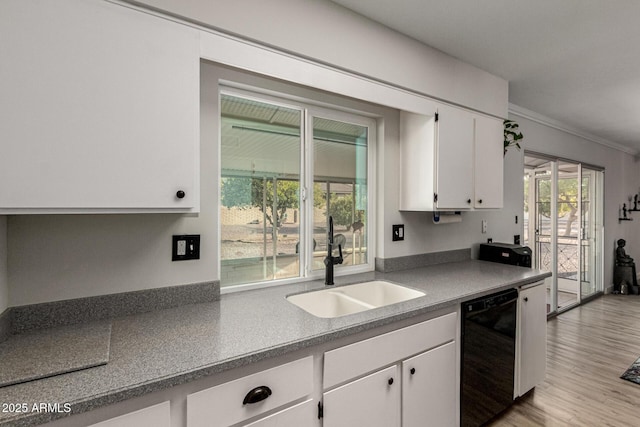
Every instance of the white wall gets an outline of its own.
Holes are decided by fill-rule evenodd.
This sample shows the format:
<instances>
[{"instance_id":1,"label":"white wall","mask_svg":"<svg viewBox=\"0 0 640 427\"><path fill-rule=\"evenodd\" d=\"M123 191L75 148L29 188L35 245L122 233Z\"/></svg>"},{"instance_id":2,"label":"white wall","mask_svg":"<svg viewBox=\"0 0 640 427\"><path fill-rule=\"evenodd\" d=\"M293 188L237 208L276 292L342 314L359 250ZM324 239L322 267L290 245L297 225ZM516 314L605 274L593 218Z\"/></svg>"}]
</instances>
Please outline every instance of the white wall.
<instances>
[{"instance_id":1,"label":"white wall","mask_svg":"<svg viewBox=\"0 0 640 427\"><path fill-rule=\"evenodd\" d=\"M38 215L9 217L9 281L11 285L11 302L13 306L219 279L217 243L218 187L218 81L222 79L284 93L294 91L295 95L370 113L379 117L382 143L378 149L378 231L383 238L379 242L376 256L386 258L469 247L490 237L496 240L511 241L513 234L518 232L518 226L503 227L522 207L521 187L515 203L507 201L505 210L483 213L464 213L463 224L433 225L430 214L398 213L398 191L399 111L317 91L298 87L223 67L205 63L201 69L201 165L202 211L197 217L167 214L101 215ZM201 259L197 261L171 262L171 234L188 234L202 235ZM391 242L391 224L405 223L407 236L405 242ZM480 219L489 220L489 234L481 235ZM507 183L505 191L513 193ZM511 160L508 165L519 164Z\"/></svg>"},{"instance_id":2,"label":"white wall","mask_svg":"<svg viewBox=\"0 0 640 427\"><path fill-rule=\"evenodd\" d=\"M9 280L11 287L11 306L218 279L217 226L218 205L217 166L218 162L217 135L218 112L217 89L219 79L231 80L276 91L291 92L292 85L208 64L202 67L201 134L202 212L197 216L165 215L50 215L12 216L8 218ZM430 213L398 212L399 111L298 87L296 95L370 112L380 117L380 134L384 136L378 149L378 257L387 258L473 247L475 256L476 245L491 237L494 241L513 242L513 234L522 234L523 186L523 152L512 149L505 155L504 192L504 209L463 213L462 223L435 225ZM599 165L606 168L605 193L607 245L620 237L628 238L629 254L640 256L640 233L628 234L631 223L617 224L617 206L624 201L637 176L635 164L631 156L519 117L514 117L520 124L525 137L524 146L528 149ZM171 234L198 233L202 235L202 257L200 261L171 262ZM391 225L405 223L405 242L391 242ZM611 283L612 257L605 257L606 284ZM485 218L488 222L488 234L481 234L481 222Z\"/></svg>"},{"instance_id":3,"label":"white wall","mask_svg":"<svg viewBox=\"0 0 640 427\"><path fill-rule=\"evenodd\" d=\"M198 216L164 215L43 215L7 217L9 306L13 306L218 279L217 227L218 195L217 170L217 72L206 66L202 78L201 120L201 212ZM286 0L238 2L179 1L173 0L144 0L149 4L187 16L198 16L209 24L330 63L487 111L498 110L506 98L506 82L489 75L351 13L332 3L306 0ZM380 128L385 139L379 150L378 245L376 256L385 258L473 247L490 237L495 241L511 242L514 234L522 234L522 152L511 150L505 158L505 208L497 211L463 213L463 223L434 225L429 213L402 213L398 211L398 111L347 100L341 100L355 109L363 105L383 118ZM607 168L605 196L607 239L611 241L630 227L617 224L617 205L626 199L625 192L633 186L624 179L627 174L636 179L635 165L628 155L599 146L525 120L520 120L527 148L601 165ZM171 234L202 234L201 261L171 262ZM391 242L391 224L405 223L405 242ZM496 88L496 98L483 101L475 89L484 85L483 95L487 86ZM630 252L640 257L640 237L627 237ZM451 74L462 77L472 75L486 78L465 79L469 84L451 85ZM283 84L248 76L247 83L261 82L277 90ZM8 292L2 281L2 267L0 263L0 307ZM481 234L481 219L488 220L488 234ZM326 28L330 25L332 31L312 32L309 28ZM2 228L0 224L0 260L2 256ZM321 93L329 102L336 97ZM311 91L298 87L302 96ZM607 260L607 271L611 270L611 260ZM521 220L515 225L515 215Z\"/></svg>"},{"instance_id":4,"label":"white wall","mask_svg":"<svg viewBox=\"0 0 640 427\"><path fill-rule=\"evenodd\" d=\"M628 198L640 190L638 164L632 155L595 143L574 135L513 114L509 117L517 121L524 136L524 148L530 150L541 153L578 161L605 168L604 177L604 274L604 285L605 289L612 285L613 268L615 241L620 238L627 239L627 252L640 261L640 231L638 224L640 216L636 215L635 221L627 221L620 223L618 219L620 206L625 202L629 207Z\"/></svg>"},{"instance_id":5,"label":"white wall","mask_svg":"<svg viewBox=\"0 0 640 427\"><path fill-rule=\"evenodd\" d=\"M507 115L508 82L398 33L329 1L309 0L216 0L125 0L133 3L144 4L241 37L252 40L382 81L502 117Z\"/></svg>"},{"instance_id":6,"label":"white wall","mask_svg":"<svg viewBox=\"0 0 640 427\"><path fill-rule=\"evenodd\" d=\"M9 305L9 287L7 273L7 216L0 216L0 315Z\"/></svg>"},{"instance_id":7,"label":"white wall","mask_svg":"<svg viewBox=\"0 0 640 427\"><path fill-rule=\"evenodd\" d=\"M218 80L223 79L280 92L291 91L292 86L222 67L203 65L201 75L201 209L200 215L148 214L110 215L37 215L9 217L9 278L12 306L191 283L219 280L218 261L218 231L217 227L218 205ZM201 260L171 262L171 238L172 234L201 234ZM364 109L379 116L388 115L392 110L297 87L297 95L360 110Z\"/></svg>"},{"instance_id":8,"label":"white wall","mask_svg":"<svg viewBox=\"0 0 640 427\"><path fill-rule=\"evenodd\" d=\"M8 278L11 292L10 305L15 306L153 288L218 280L217 263L217 230L215 220L217 212L217 175L211 165L217 151L216 134L210 118L218 112L212 110L210 92L201 103L201 115L206 118L201 121L201 212L197 215L162 214L92 215L29 215L8 217ZM201 234L201 260L171 262L172 238L173 234ZM217 87L211 89L210 85L203 87L214 91L213 99L217 100Z\"/></svg>"}]
</instances>

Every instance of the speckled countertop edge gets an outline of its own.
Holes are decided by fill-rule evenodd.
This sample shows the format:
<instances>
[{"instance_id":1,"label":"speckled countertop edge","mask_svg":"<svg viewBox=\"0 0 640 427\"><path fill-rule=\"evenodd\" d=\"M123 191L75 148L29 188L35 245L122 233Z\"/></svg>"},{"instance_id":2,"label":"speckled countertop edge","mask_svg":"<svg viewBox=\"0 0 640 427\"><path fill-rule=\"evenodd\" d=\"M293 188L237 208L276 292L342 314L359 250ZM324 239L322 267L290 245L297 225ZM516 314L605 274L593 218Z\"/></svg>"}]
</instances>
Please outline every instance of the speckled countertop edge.
<instances>
[{"instance_id":1,"label":"speckled countertop edge","mask_svg":"<svg viewBox=\"0 0 640 427\"><path fill-rule=\"evenodd\" d=\"M232 369L440 309L453 306L467 300L501 290L538 281L550 275L540 271L480 261L464 261L389 273L367 273L336 278L337 285L384 279L425 291L426 296L390 306L333 319L316 318L286 301L285 296L324 288L322 280L223 295L219 301L190 305L112 319L111 361L107 365L0 389L0 402L69 402L73 415ZM0 426L29 426L54 420L69 415L64 413L38 413L16 414L0 413Z\"/></svg>"}]
</instances>

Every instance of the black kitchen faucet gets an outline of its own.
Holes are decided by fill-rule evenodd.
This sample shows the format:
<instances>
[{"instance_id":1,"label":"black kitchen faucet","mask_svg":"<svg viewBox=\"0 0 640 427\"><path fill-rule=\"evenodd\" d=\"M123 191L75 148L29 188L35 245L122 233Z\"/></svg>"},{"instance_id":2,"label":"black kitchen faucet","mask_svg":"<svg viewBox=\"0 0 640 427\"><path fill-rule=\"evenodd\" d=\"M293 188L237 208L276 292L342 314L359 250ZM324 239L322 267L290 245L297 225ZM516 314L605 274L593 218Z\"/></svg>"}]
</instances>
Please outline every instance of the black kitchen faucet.
<instances>
[{"instance_id":1,"label":"black kitchen faucet","mask_svg":"<svg viewBox=\"0 0 640 427\"><path fill-rule=\"evenodd\" d=\"M324 260L325 267L325 285L334 285L334 265L343 263L342 249L340 244L338 245L339 253L338 257L333 256L334 237L333 226L333 220L332 216L329 216L329 226L327 236L327 255Z\"/></svg>"}]
</instances>

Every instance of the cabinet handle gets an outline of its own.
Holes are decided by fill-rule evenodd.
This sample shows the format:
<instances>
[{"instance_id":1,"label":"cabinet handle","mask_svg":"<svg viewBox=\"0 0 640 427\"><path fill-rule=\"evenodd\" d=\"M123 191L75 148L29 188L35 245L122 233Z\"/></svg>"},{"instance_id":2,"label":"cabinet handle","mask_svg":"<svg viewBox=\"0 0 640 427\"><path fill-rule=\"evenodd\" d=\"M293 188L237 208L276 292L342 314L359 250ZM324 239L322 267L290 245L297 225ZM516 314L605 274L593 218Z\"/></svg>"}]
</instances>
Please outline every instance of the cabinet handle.
<instances>
[{"instance_id":1,"label":"cabinet handle","mask_svg":"<svg viewBox=\"0 0 640 427\"><path fill-rule=\"evenodd\" d=\"M479 199L478 202L480 204L482 204L482 199Z\"/></svg>"},{"instance_id":2,"label":"cabinet handle","mask_svg":"<svg viewBox=\"0 0 640 427\"><path fill-rule=\"evenodd\" d=\"M468 199L467 202L469 205L471 203L471 199Z\"/></svg>"},{"instance_id":3,"label":"cabinet handle","mask_svg":"<svg viewBox=\"0 0 640 427\"><path fill-rule=\"evenodd\" d=\"M179 199L181 199L185 197L186 193L184 191L180 190L178 192L177 190L176 197Z\"/></svg>"},{"instance_id":4,"label":"cabinet handle","mask_svg":"<svg viewBox=\"0 0 640 427\"><path fill-rule=\"evenodd\" d=\"M264 400L268 398L272 393L271 389L266 386L258 386L247 393L243 401L243 405L256 403Z\"/></svg>"},{"instance_id":5,"label":"cabinet handle","mask_svg":"<svg viewBox=\"0 0 640 427\"><path fill-rule=\"evenodd\" d=\"M410 374L413 375L416 373L416 369L415 368L411 368L410 370Z\"/></svg>"},{"instance_id":6,"label":"cabinet handle","mask_svg":"<svg viewBox=\"0 0 640 427\"><path fill-rule=\"evenodd\" d=\"M528 297L525 297L524 300L524 302L528 302Z\"/></svg>"},{"instance_id":7,"label":"cabinet handle","mask_svg":"<svg viewBox=\"0 0 640 427\"><path fill-rule=\"evenodd\" d=\"M388 384L391 385L392 385L394 381L395 380L391 377L390 379L389 377Z\"/></svg>"}]
</instances>

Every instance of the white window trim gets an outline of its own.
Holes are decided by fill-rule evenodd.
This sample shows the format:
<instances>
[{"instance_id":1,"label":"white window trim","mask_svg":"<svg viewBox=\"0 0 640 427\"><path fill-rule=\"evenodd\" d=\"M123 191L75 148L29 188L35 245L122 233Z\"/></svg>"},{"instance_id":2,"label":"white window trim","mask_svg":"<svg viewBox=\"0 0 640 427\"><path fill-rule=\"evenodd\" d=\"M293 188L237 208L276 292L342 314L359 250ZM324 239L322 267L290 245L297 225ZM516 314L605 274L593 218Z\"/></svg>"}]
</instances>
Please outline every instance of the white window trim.
<instances>
[{"instance_id":1,"label":"white window trim","mask_svg":"<svg viewBox=\"0 0 640 427\"><path fill-rule=\"evenodd\" d=\"M378 144L376 115L369 112L350 109L344 107L284 93L280 93L233 82L221 81L218 90L218 105L222 95L236 96L260 102L264 102L296 110L301 110L301 133L304 137L300 155L300 173L302 177L301 186L306 190L306 201L301 200L300 253L300 269L298 277L240 284L221 287L221 294L311 281L324 279L324 270L312 270L313 249L311 236L313 229L312 217L314 204L307 201L313 200L313 156L306 153L313 153L313 128L308 125L312 117L316 117L347 122L368 127L367 164L367 220L366 224L367 248L367 263L335 269L335 277L375 271L376 239L376 177L375 170L377 166L376 153ZM218 187L220 185L222 174L221 129L221 114L218 115L217 168ZM218 212L216 216L218 233L217 244L218 253L221 254L221 231L220 200L218 200ZM218 271L221 272L221 257L217 257Z\"/></svg>"}]
</instances>

